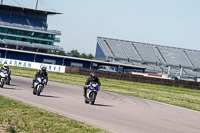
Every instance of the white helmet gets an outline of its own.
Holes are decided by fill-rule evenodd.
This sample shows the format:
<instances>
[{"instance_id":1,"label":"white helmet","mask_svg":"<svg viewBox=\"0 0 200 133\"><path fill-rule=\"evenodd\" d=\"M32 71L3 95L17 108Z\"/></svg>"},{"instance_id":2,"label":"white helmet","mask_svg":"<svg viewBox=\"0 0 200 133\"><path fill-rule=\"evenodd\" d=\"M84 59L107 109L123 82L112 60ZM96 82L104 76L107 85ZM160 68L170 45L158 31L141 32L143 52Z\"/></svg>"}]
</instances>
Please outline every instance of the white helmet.
<instances>
[{"instance_id":1,"label":"white helmet","mask_svg":"<svg viewBox=\"0 0 200 133\"><path fill-rule=\"evenodd\" d=\"M5 69L9 68L8 67L7 63L4 63L3 68Z\"/></svg>"}]
</instances>

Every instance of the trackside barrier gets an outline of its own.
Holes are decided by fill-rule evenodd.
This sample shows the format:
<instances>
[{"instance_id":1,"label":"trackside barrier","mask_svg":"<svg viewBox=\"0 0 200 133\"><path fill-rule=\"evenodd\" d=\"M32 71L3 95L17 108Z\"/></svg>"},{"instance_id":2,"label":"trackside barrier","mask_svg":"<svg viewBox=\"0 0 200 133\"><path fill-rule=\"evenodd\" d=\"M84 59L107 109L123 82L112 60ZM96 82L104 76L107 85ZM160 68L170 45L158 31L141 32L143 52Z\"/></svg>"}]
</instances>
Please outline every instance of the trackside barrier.
<instances>
[{"instance_id":1,"label":"trackside barrier","mask_svg":"<svg viewBox=\"0 0 200 133\"><path fill-rule=\"evenodd\" d=\"M48 71L52 71L57 72L65 73L65 66L56 65L41 63L31 62L19 60L15 60L11 59L0 58L0 64L4 64L5 62L9 65L14 66L23 67L35 69L40 69L44 66L46 67Z\"/></svg>"},{"instance_id":2,"label":"trackside barrier","mask_svg":"<svg viewBox=\"0 0 200 133\"><path fill-rule=\"evenodd\" d=\"M66 66L66 73L77 74L81 75L85 75L89 76L90 72L94 72L97 76L105 78L121 80L131 81L143 83L154 84L160 85L171 86L187 88L196 89L200 90L200 82L186 81L182 80L178 80L166 79L155 77L149 77L141 75L126 74L122 73L111 72L96 70L89 69L83 68L79 68Z\"/></svg>"}]
</instances>

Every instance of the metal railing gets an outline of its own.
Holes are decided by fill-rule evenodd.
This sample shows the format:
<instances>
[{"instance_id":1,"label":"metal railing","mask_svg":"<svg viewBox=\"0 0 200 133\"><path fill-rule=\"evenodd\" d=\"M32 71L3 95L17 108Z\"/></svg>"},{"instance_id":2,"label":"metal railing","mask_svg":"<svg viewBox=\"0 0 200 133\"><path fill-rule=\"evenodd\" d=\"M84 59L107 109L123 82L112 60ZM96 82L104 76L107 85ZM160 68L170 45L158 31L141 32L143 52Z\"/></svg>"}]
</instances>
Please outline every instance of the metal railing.
<instances>
[{"instance_id":1,"label":"metal railing","mask_svg":"<svg viewBox=\"0 0 200 133\"><path fill-rule=\"evenodd\" d=\"M1 25L9 27L14 27L23 29L27 29L39 31L48 32L53 33L57 35L61 35L61 31L55 30L47 30L46 28L42 27L37 27L29 25L25 25L13 23L3 22L1 20L0 25Z\"/></svg>"}]
</instances>

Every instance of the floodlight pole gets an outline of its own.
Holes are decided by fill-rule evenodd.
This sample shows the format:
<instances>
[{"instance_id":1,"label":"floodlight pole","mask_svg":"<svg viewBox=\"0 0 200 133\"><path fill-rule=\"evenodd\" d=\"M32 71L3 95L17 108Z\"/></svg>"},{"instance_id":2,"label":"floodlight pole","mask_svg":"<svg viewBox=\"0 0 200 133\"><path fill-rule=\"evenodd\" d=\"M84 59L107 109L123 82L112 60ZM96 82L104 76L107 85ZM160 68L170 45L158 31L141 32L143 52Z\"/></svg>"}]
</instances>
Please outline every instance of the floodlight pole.
<instances>
[{"instance_id":1,"label":"floodlight pole","mask_svg":"<svg viewBox=\"0 0 200 133\"><path fill-rule=\"evenodd\" d=\"M35 10L37 10L38 4L38 0L37 0Z\"/></svg>"},{"instance_id":2,"label":"floodlight pole","mask_svg":"<svg viewBox=\"0 0 200 133\"><path fill-rule=\"evenodd\" d=\"M3 4L3 0L1 0L1 4Z\"/></svg>"}]
</instances>

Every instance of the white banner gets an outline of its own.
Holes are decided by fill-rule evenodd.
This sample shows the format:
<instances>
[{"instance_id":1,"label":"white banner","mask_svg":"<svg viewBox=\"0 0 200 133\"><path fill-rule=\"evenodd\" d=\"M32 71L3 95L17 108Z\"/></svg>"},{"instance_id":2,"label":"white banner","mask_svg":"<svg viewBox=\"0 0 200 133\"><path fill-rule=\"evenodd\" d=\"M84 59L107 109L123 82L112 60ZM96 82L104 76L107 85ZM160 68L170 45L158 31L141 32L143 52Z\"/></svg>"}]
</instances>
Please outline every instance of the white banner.
<instances>
[{"instance_id":1,"label":"white banner","mask_svg":"<svg viewBox=\"0 0 200 133\"><path fill-rule=\"evenodd\" d=\"M7 64L13 66L24 67L36 69L40 69L44 66L46 67L48 71L60 72L65 73L65 66L56 65L41 63L32 62L17 60L10 59L0 58L0 64L5 64L3 63L7 62Z\"/></svg>"}]
</instances>

